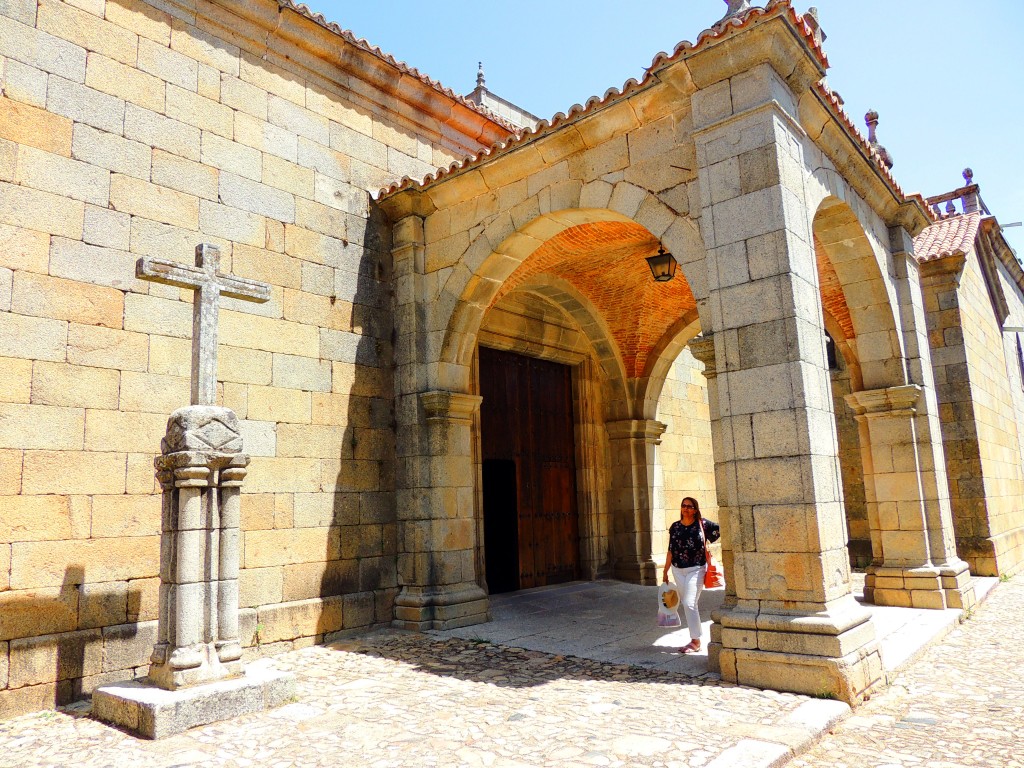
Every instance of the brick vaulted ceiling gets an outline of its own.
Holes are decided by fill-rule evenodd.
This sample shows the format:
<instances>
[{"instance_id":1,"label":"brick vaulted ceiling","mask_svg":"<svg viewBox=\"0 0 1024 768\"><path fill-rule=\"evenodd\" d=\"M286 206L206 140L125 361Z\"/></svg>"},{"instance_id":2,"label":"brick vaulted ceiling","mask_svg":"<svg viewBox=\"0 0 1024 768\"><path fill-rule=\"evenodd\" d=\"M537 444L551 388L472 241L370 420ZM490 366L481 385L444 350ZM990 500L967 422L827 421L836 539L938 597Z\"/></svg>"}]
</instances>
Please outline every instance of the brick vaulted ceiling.
<instances>
[{"instance_id":1,"label":"brick vaulted ceiling","mask_svg":"<svg viewBox=\"0 0 1024 768\"><path fill-rule=\"evenodd\" d=\"M605 221L574 226L547 240L507 279L490 305L494 306L504 297L528 280L542 274L555 276L571 284L590 301L607 325L618 347L627 376L633 378L643 374L652 349L677 321L696 307L695 299L680 270L671 282L657 283L653 279L644 258L657 253L659 242L645 228L633 222Z\"/></svg>"}]
</instances>

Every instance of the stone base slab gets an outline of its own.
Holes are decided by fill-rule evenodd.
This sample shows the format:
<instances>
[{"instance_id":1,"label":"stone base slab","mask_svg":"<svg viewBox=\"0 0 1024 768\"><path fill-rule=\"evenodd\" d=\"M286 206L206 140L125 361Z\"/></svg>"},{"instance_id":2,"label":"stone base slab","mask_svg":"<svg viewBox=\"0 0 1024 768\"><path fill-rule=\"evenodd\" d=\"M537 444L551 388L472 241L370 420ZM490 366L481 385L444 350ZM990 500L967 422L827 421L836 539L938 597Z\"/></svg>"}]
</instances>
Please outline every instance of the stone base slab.
<instances>
[{"instance_id":1,"label":"stone base slab","mask_svg":"<svg viewBox=\"0 0 1024 768\"><path fill-rule=\"evenodd\" d=\"M395 601L395 613L392 625L397 628L422 632L429 630L449 630L490 621L489 602L487 595L475 583L441 587L405 587Z\"/></svg>"},{"instance_id":2,"label":"stone base slab","mask_svg":"<svg viewBox=\"0 0 1024 768\"><path fill-rule=\"evenodd\" d=\"M277 707L295 695L295 676L279 671L264 663L256 662L249 665L241 677L170 691L151 685L145 678L100 687L93 694L92 714L97 718L149 739L159 739L178 734L195 727Z\"/></svg>"},{"instance_id":3,"label":"stone base slab","mask_svg":"<svg viewBox=\"0 0 1024 768\"><path fill-rule=\"evenodd\" d=\"M909 567L873 566L868 568L865 580L864 596L866 601L875 605L942 610L948 608L970 609L975 605L976 599L971 582L971 575L965 562L942 566Z\"/></svg>"}]
</instances>

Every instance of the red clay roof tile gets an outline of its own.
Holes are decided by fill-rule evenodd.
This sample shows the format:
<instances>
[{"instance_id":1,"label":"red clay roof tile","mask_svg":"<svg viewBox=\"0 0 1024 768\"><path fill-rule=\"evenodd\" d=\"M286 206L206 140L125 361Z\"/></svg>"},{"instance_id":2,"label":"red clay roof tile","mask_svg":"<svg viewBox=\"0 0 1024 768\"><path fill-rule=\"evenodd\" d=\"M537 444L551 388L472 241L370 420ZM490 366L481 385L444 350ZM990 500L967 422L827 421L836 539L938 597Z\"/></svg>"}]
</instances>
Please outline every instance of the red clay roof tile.
<instances>
[{"instance_id":1,"label":"red clay roof tile","mask_svg":"<svg viewBox=\"0 0 1024 768\"><path fill-rule=\"evenodd\" d=\"M915 256L919 262L931 261L954 255L964 255L973 248L982 218L981 213L971 213L942 219L923 230L914 240Z\"/></svg>"}]
</instances>

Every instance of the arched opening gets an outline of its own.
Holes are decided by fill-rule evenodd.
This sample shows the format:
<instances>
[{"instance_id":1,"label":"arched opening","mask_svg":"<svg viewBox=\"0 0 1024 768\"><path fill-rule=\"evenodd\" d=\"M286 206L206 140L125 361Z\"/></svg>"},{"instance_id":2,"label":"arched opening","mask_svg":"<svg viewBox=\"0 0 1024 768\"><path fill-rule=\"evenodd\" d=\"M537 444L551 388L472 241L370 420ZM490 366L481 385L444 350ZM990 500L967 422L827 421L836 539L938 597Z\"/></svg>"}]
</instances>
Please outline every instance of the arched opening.
<instances>
[{"instance_id":1,"label":"arched opening","mask_svg":"<svg viewBox=\"0 0 1024 768\"><path fill-rule=\"evenodd\" d=\"M669 283L655 283L644 259L657 251L659 240L638 223L614 215L565 227L546 239L497 285L482 312L473 347L471 391L484 397L474 428L478 485L478 569L491 593L576 579L610 576L640 583L655 582L652 537L656 503L656 447L663 430L645 399L652 356L663 354L659 345L682 316L696 328L696 300L681 272ZM554 402L562 402L568 413L555 413ZM658 370L662 381L670 370ZM564 537L576 539L566 547Z\"/></svg>"},{"instance_id":2,"label":"arched opening","mask_svg":"<svg viewBox=\"0 0 1024 768\"><path fill-rule=\"evenodd\" d=\"M881 545L879 534L882 525L872 482L864 471L874 464L864 458L871 456L870 435L848 403L847 397L867 389L903 384L902 357L890 300L874 251L862 225L848 204L832 196L820 205L813 222L814 246L823 313L847 530L847 546L852 569L863 571L877 559Z\"/></svg>"}]
</instances>

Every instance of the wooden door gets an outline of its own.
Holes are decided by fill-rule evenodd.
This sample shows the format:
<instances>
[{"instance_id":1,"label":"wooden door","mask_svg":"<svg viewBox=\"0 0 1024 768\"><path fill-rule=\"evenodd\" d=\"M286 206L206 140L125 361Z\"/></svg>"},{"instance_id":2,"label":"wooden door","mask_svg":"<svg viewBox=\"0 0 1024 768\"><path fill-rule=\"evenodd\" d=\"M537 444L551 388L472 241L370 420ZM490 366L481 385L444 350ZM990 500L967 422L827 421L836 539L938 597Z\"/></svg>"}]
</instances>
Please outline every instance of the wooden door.
<instances>
[{"instance_id":1,"label":"wooden door","mask_svg":"<svg viewBox=\"0 0 1024 768\"><path fill-rule=\"evenodd\" d=\"M579 541L575 478L575 444L572 411L571 368L563 365L481 347L480 356L481 415L485 544L488 585L492 593L569 581L579 577Z\"/></svg>"}]
</instances>

